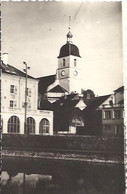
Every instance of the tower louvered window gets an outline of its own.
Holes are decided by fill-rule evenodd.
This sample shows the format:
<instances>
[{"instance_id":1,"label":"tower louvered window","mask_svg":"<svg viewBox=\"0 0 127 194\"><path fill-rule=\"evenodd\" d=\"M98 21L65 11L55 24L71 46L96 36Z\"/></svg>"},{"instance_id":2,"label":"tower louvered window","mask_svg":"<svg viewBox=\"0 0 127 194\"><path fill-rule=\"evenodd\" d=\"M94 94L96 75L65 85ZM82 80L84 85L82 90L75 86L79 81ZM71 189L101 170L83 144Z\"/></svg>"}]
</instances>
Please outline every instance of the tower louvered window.
<instances>
[{"instance_id":1,"label":"tower louvered window","mask_svg":"<svg viewBox=\"0 0 127 194\"><path fill-rule=\"evenodd\" d=\"M78 60L74 59L74 67L78 66L77 65L77 61Z\"/></svg>"},{"instance_id":2,"label":"tower louvered window","mask_svg":"<svg viewBox=\"0 0 127 194\"><path fill-rule=\"evenodd\" d=\"M65 59L63 59L63 67L65 67Z\"/></svg>"}]
</instances>

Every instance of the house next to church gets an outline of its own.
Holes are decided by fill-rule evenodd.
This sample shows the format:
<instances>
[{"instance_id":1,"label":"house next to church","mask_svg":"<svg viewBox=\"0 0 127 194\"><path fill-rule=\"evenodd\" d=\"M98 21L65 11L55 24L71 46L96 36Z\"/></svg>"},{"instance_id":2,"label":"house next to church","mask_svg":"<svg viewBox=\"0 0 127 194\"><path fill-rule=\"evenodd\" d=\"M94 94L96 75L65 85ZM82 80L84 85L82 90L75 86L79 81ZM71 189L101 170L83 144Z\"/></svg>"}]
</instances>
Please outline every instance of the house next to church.
<instances>
[{"instance_id":1,"label":"house next to church","mask_svg":"<svg viewBox=\"0 0 127 194\"><path fill-rule=\"evenodd\" d=\"M124 134L124 88L123 86L119 88L113 91L115 92L103 103L101 107L102 109L102 135L107 136L123 136Z\"/></svg>"}]
</instances>

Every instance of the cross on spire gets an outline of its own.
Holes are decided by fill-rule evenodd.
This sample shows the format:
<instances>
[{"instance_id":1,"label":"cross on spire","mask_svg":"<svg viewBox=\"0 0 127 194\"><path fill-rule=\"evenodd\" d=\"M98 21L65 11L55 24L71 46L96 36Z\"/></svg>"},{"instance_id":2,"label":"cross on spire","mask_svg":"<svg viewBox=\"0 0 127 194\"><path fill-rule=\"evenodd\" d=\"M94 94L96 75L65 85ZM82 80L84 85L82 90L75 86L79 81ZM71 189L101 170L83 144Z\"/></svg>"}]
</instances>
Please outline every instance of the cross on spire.
<instances>
[{"instance_id":1,"label":"cross on spire","mask_svg":"<svg viewBox=\"0 0 127 194\"><path fill-rule=\"evenodd\" d=\"M71 27L71 16L69 16L69 27L68 27L70 31Z\"/></svg>"}]
</instances>

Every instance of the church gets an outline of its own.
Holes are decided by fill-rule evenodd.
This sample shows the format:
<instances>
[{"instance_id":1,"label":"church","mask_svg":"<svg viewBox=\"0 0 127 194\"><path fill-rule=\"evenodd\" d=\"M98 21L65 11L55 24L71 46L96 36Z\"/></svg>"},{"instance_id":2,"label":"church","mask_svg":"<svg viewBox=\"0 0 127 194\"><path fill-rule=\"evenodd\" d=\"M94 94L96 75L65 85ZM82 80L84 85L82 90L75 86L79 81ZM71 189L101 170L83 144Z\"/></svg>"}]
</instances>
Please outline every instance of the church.
<instances>
[{"instance_id":1,"label":"church","mask_svg":"<svg viewBox=\"0 0 127 194\"><path fill-rule=\"evenodd\" d=\"M66 36L67 40L66 43L60 49L58 57L58 67L56 71L56 75L53 75L37 78L39 82L38 82L39 104L39 109L48 109L54 111L54 133L59 134L80 134L84 135L91 134L100 134L101 124L102 124L101 119L101 112L99 111L95 114L96 109L99 109L99 107L104 101L108 99L109 95L104 96L97 98L92 90L88 89L86 91L81 88L82 79L81 78L82 65L81 64L82 57L80 55L79 49L72 41L73 36L71 32L69 26L69 31ZM91 132L90 129L91 127L91 130L95 129L95 124L97 129Z\"/></svg>"},{"instance_id":2,"label":"church","mask_svg":"<svg viewBox=\"0 0 127 194\"><path fill-rule=\"evenodd\" d=\"M48 99L51 103L53 102L60 97L64 95L67 95L72 93L76 93L81 94L81 70L81 58L78 47L74 44L73 45L72 39L73 35L72 34L69 29L69 31L66 36L67 36L67 40L66 44L61 47L58 58L58 67L56 71L56 75L46 76L47 77L38 78L39 80L39 86L40 90L39 93L44 92L45 92L48 98Z\"/></svg>"}]
</instances>

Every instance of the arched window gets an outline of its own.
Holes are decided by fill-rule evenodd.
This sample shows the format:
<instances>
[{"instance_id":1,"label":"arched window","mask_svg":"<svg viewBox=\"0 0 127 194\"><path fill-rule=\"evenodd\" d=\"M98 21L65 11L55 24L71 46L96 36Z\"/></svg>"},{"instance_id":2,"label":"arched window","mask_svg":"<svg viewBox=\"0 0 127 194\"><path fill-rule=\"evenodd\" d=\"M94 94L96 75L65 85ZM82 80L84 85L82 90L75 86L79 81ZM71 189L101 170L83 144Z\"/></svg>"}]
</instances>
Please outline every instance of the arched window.
<instances>
[{"instance_id":1,"label":"arched window","mask_svg":"<svg viewBox=\"0 0 127 194\"><path fill-rule=\"evenodd\" d=\"M77 61L78 60L74 59L74 67L78 66L77 65Z\"/></svg>"},{"instance_id":2,"label":"arched window","mask_svg":"<svg viewBox=\"0 0 127 194\"><path fill-rule=\"evenodd\" d=\"M8 123L8 133L19 133L20 131L20 122L18 117L17 116L13 116L9 118Z\"/></svg>"},{"instance_id":3,"label":"arched window","mask_svg":"<svg viewBox=\"0 0 127 194\"><path fill-rule=\"evenodd\" d=\"M39 129L39 133L42 134L49 134L49 123L48 119L45 118L40 121Z\"/></svg>"},{"instance_id":4,"label":"arched window","mask_svg":"<svg viewBox=\"0 0 127 194\"><path fill-rule=\"evenodd\" d=\"M27 132L30 134L35 134L35 121L32 117L28 117L27 120Z\"/></svg>"},{"instance_id":5,"label":"arched window","mask_svg":"<svg viewBox=\"0 0 127 194\"><path fill-rule=\"evenodd\" d=\"M65 67L65 59L63 59L63 67Z\"/></svg>"}]
</instances>

